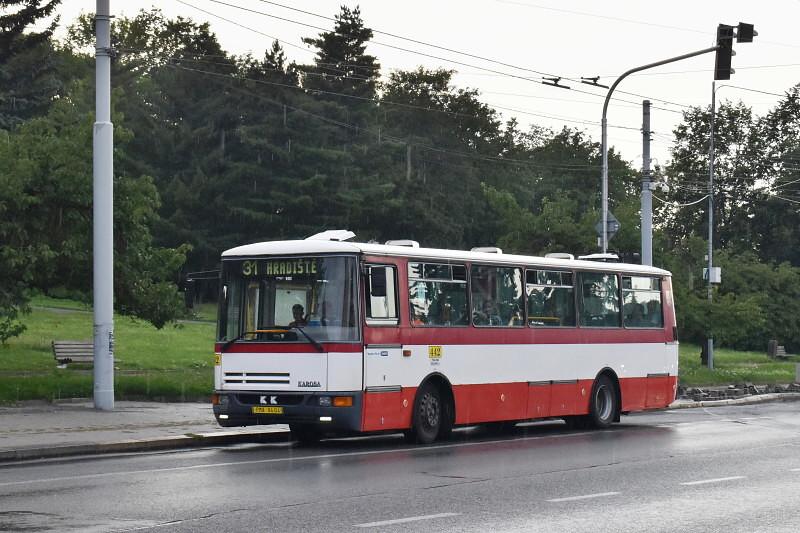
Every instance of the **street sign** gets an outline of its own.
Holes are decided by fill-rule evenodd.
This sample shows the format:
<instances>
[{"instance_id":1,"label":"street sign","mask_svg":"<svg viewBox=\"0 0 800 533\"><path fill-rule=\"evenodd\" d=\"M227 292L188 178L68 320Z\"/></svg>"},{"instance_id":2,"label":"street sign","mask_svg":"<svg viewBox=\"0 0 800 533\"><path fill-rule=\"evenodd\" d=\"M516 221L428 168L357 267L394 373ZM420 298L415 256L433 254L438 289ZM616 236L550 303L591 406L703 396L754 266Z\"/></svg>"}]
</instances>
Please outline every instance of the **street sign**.
<instances>
[{"instance_id":1,"label":"street sign","mask_svg":"<svg viewBox=\"0 0 800 533\"><path fill-rule=\"evenodd\" d=\"M609 241L619 230L621 226L620 222L619 222L609 210L607 213L607 237ZM602 219L598 221L594 227L598 236L602 239L603 233Z\"/></svg>"}]
</instances>

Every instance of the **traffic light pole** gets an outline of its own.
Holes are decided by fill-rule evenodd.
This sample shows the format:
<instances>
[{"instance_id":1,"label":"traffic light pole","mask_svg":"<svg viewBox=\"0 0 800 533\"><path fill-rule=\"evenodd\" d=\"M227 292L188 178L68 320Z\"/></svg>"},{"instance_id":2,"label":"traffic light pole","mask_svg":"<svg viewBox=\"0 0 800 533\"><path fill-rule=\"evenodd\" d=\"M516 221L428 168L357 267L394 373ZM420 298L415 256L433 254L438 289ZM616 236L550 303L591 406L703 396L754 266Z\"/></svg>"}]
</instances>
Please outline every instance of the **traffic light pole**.
<instances>
[{"instance_id":1,"label":"traffic light pole","mask_svg":"<svg viewBox=\"0 0 800 533\"><path fill-rule=\"evenodd\" d=\"M608 106L612 93L622 80L631 74L666 64L717 51L720 45L711 47L634 68L627 71L620 76L609 89L604 102L601 122L602 160L602 252L607 254L608 244L608 152L607 129L607 112Z\"/></svg>"},{"instance_id":2,"label":"traffic light pole","mask_svg":"<svg viewBox=\"0 0 800 533\"><path fill-rule=\"evenodd\" d=\"M709 183L708 206L708 229L707 276L708 280L707 289L707 297L710 305L713 297L712 273L713 259L713 223L714 213L713 190L714 166L714 140L715 118L715 101L716 86L715 81L712 81L712 95L710 125L709 160ZM710 370L714 368L713 354L714 342L711 332L708 332L707 341L707 366Z\"/></svg>"}]
</instances>

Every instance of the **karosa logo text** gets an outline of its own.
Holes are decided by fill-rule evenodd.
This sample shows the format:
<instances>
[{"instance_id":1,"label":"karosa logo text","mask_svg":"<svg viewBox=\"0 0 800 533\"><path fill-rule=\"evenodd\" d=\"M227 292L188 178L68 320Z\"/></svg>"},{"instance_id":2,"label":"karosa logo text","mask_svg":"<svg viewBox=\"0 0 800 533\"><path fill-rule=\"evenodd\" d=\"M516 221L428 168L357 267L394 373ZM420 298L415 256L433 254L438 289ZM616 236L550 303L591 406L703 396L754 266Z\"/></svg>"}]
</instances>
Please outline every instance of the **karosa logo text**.
<instances>
[{"instance_id":1,"label":"karosa logo text","mask_svg":"<svg viewBox=\"0 0 800 533\"><path fill-rule=\"evenodd\" d=\"M317 388L321 387L321 385L319 381L299 381L298 383L298 387L317 387Z\"/></svg>"}]
</instances>

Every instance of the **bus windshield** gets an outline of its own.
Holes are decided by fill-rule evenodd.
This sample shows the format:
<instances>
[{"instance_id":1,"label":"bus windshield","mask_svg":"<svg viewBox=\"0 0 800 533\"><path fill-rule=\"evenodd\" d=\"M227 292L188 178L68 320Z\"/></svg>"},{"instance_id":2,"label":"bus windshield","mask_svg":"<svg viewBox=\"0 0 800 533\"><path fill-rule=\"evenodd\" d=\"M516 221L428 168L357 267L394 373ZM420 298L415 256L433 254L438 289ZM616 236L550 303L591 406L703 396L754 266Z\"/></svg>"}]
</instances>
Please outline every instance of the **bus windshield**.
<instances>
[{"instance_id":1,"label":"bus windshield","mask_svg":"<svg viewBox=\"0 0 800 533\"><path fill-rule=\"evenodd\" d=\"M280 332L281 328L302 327L314 340L322 342L355 341L359 339L357 312L356 261L354 257L321 257L265 258L223 261L217 342L225 342L234 340L267 342L284 341L308 342L304 337L293 332Z\"/></svg>"}]
</instances>

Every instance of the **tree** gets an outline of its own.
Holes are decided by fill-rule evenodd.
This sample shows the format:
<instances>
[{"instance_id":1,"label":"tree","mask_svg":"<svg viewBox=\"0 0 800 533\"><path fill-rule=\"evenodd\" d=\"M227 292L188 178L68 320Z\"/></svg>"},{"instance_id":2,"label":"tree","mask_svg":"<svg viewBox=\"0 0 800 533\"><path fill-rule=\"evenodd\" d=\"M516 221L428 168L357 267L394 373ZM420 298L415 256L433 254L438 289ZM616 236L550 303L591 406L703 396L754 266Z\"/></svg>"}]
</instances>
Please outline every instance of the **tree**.
<instances>
[{"instance_id":1,"label":"tree","mask_svg":"<svg viewBox=\"0 0 800 533\"><path fill-rule=\"evenodd\" d=\"M501 237L501 242L512 251L539 254L558 251L579 254L593 251L596 247L595 224L600 218L598 181L601 157L599 144L587 139L583 132L565 128L558 132L535 127L528 133L517 135L517 146L508 146L505 153L513 153L516 160L527 160L531 167L517 172L498 189L486 189L490 204L503 220L503 226L512 230ZM624 251L638 250L638 195L635 171L612 150L609 159L611 182L609 202L622 224L623 229L612 242L612 248Z\"/></svg>"},{"instance_id":2,"label":"tree","mask_svg":"<svg viewBox=\"0 0 800 533\"><path fill-rule=\"evenodd\" d=\"M70 92L70 97L56 101L46 116L30 120L17 128L0 150L0 208L4 215L0 227L0 235L4 243L0 266L10 286L16 288L11 301L17 309L23 309L27 289L34 288L47 292L59 288L88 295L91 288L92 156L93 91L84 84L77 84ZM177 271L185 259L186 248L158 249L151 245L150 228L157 217L158 195L149 176L130 177L117 170L115 177L115 297L119 310L151 320L158 328L180 312L180 300L174 283ZM124 153L132 132L119 125L115 130L115 150L118 156ZM121 122L118 113L113 121Z\"/></svg>"},{"instance_id":3,"label":"tree","mask_svg":"<svg viewBox=\"0 0 800 533\"><path fill-rule=\"evenodd\" d=\"M768 183L773 179L772 165L765 155L764 137L757 117L753 116L751 109L741 103L735 104L724 102L716 111L714 138L714 244L722 248L730 246L743 251L758 247L751 221L761 195L756 191L759 180ZM679 204L688 204L708 193L710 109L692 108L684 113L684 122L676 128L672 162L667 168L668 199ZM699 205L691 209L675 209L669 205L656 206L656 218L666 221L665 227L674 242L688 234L707 235L708 214Z\"/></svg>"},{"instance_id":4,"label":"tree","mask_svg":"<svg viewBox=\"0 0 800 533\"><path fill-rule=\"evenodd\" d=\"M788 90L786 96L779 101L775 108L760 120L760 135L763 143L766 147L764 157L771 168L772 174L771 179L758 185L755 190L760 201L755 205L751 222L759 256L766 261L781 263L787 261L795 266L800 266L800 197L798 193L800 180L800 101L800 84Z\"/></svg>"},{"instance_id":5,"label":"tree","mask_svg":"<svg viewBox=\"0 0 800 533\"><path fill-rule=\"evenodd\" d=\"M368 99L374 97L380 73L380 65L375 57L365 53L367 43L373 36L373 31L365 26L361 16L359 7L352 9L342 5L340 12L335 17L334 31L320 33L317 38L303 38L303 42L318 49L314 64L301 67L304 74L304 87L315 90L336 92ZM323 96L327 98L337 100L335 96Z\"/></svg>"},{"instance_id":6,"label":"tree","mask_svg":"<svg viewBox=\"0 0 800 533\"><path fill-rule=\"evenodd\" d=\"M35 22L52 14L60 0L0 0L0 129L10 129L26 119L42 113L49 105L52 98L60 89L60 83L54 74L57 58L51 38L55 26L55 22L42 32L25 31Z\"/></svg>"}]
</instances>

